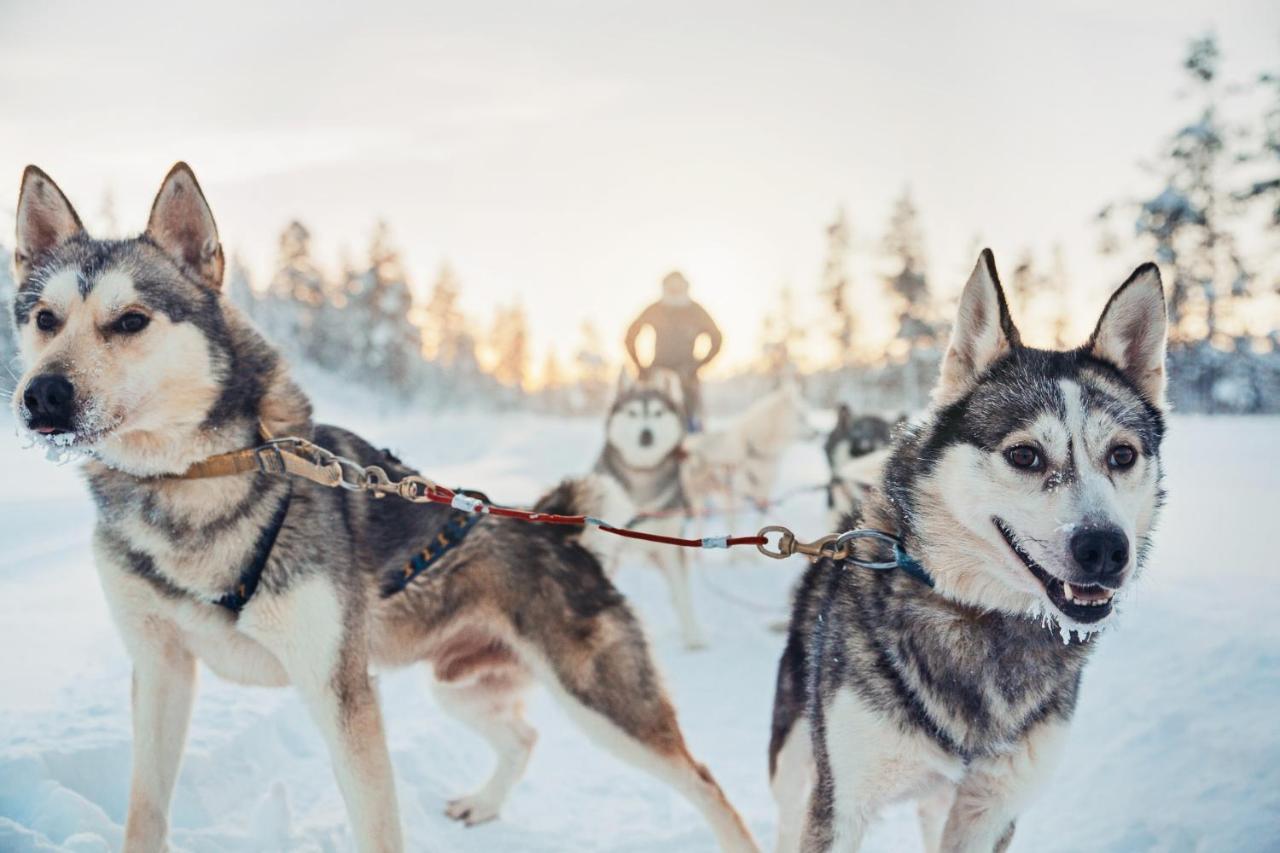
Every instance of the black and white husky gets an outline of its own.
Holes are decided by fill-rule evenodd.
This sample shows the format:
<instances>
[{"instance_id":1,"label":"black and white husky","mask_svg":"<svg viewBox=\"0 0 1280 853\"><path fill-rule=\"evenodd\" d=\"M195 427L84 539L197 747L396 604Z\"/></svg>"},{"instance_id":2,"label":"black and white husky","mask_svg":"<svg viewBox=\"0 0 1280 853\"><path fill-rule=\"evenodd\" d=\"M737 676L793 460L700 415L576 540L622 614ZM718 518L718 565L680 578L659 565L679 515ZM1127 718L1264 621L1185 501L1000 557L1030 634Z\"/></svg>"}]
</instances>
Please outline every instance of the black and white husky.
<instances>
[{"instance_id":1,"label":"black and white husky","mask_svg":"<svg viewBox=\"0 0 1280 853\"><path fill-rule=\"evenodd\" d=\"M624 371L619 380L617 394L606 419L606 441L594 471L613 479L623 490L634 507L633 528L669 536L682 536L689 507L681 474L687 418L685 414L680 379L674 372L657 369L638 379ZM694 611L690 586L688 560L684 550L663 545L638 543L631 547L639 550L658 567L666 579L685 645L692 650L706 646L706 638Z\"/></svg>"},{"instance_id":2,"label":"black and white husky","mask_svg":"<svg viewBox=\"0 0 1280 853\"><path fill-rule=\"evenodd\" d=\"M841 404L837 410L836 423L824 442L824 451L828 464L830 476L826 491L828 512L833 529L853 510L855 503L863 499L868 489L873 488L879 481L883 464L888 459L893 430L907 420L905 414L895 423L876 414L855 414L847 404Z\"/></svg>"},{"instance_id":3,"label":"black and white husky","mask_svg":"<svg viewBox=\"0 0 1280 853\"><path fill-rule=\"evenodd\" d=\"M195 694L197 659L229 681L298 689L327 742L357 847L364 852L401 849L401 826L382 720L369 669L425 663L432 669L439 701L495 748L494 774L479 791L449 803L447 814L469 825L495 818L526 766L537 735L522 714L522 695L539 680L598 742L674 786L700 810L725 850L754 850L750 835L708 771L691 757L636 618L601 568L588 530L526 524L344 491L254 470L213 478L189 478L191 467L259 443L262 434L308 438L364 466L380 465L397 480L413 473L397 460L341 428L312 424L310 405L277 354L220 295L224 259L212 215L191 170L179 163L162 183L145 234L125 240L93 240L54 181L33 166L25 173L17 208L15 320L25 367L13 399L19 422L46 441L90 455L85 471L98 511L94 551L103 590L133 664L133 767L123 847L131 852L165 849L169 808ZM577 514L600 503L601 480L565 482L539 502L542 511Z\"/></svg>"},{"instance_id":4,"label":"black and white husky","mask_svg":"<svg viewBox=\"0 0 1280 853\"><path fill-rule=\"evenodd\" d=\"M1106 623L1143 560L1162 497L1160 451L1164 428L1166 315L1159 273L1154 264L1141 267L1113 294L1088 342L1077 350L1053 353L1024 346L1011 319L990 252L983 253L962 295L956 323L928 414L899 437L880 486L846 524L890 532L933 579L934 588L902 571L871 571L826 559L811 567L797 587L790 632L778 675L770 753L771 782L780 807L779 850L855 850L878 810L895 800L917 800L924 839L929 850L990 851L1007 847L1016 821L1057 762L1075 705L1082 671L1093 645L1089 631ZM885 559L875 547L858 556Z\"/></svg>"}]
</instances>

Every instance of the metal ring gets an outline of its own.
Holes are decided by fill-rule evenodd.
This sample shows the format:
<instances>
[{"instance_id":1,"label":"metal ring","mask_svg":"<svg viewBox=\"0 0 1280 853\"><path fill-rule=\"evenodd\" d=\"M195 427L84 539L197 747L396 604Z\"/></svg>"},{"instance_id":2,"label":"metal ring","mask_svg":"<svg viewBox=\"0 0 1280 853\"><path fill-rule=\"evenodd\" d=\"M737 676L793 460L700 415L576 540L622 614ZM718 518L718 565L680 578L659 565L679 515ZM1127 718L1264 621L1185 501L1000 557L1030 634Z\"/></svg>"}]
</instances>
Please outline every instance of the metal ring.
<instances>
[{"instance_id":1,"label":"metal ring","mask_svg":"<svg viewBox=\"0 0 1280 853\"><path fill-rule=\"evenodd\" d=\"M777 525L771 525L762 528L757 535L766 538L765 542L756 544L759 552L768 557L775 559L787 559L794 551L794 534L788 528ZM767 537L773 533L779 533L779 538L776 552L767 549ZM791 542L791 550L785 549L783 543L787 541Z\"/></svg>"},{"instance_id":2,"label":"metal ring","mask_svg":"<svg viewBox=\"0 0 1280 853\"><path fill-rule=\"evenodd\" d=\"M894 548L895 558L890 561L868 561L859 559L852 556L852 548L847 549L845 560L859 567L876 570L888 570L897 568L898 562L896 555L896 550L900 543L898 538L882 531L871 529L857 529L844 532L837 537L836 544L841 546L858 539L876 539Z\"/></svg>"}]
</instances>

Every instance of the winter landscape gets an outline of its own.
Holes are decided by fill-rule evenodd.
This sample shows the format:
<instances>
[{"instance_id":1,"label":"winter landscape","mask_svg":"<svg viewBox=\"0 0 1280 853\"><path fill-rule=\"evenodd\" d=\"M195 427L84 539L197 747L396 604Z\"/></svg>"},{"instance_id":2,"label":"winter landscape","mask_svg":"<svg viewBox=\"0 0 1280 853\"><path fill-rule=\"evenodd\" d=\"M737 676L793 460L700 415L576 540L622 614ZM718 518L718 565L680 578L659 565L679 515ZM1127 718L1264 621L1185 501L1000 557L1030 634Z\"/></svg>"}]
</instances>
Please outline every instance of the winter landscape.
<instances>
[{"instance_id":1,"label":"winter landscape","mask_svg":"<svg viewBox=\"0 0 1280 853\"><path fill-rule=\"evenodd\" d=\"M673 328L692 321L681 394L701 393L690 426L715 431L778 388L799 388L795 437L782 448L767 510L706 519L704 534L752 535L764 524L789 525L803 540L831 533L825 489L836 475L823 447L843 408L890 424L926 413L963 285L982 246L992 246L1025 343L1070 348L1087 339L1111 291L1142 261L1158 263L1167 299L1169 421L1163 460L1168 497L1145 568L1099 637L1061 764L1019 820L1012 851L1280 851L1280 588L1271 529L1280 507L1280 21L1274 3L1228 0L1212 11L1182 0L1016 12L993 3L926 14L835 3L810 17L717 4L656 4L611 11L575 3L425 11L391 0L372 4L359 19L311 5L230 3L194 35L161 4L113 2L77 9L0 4L0 87L16 96L0 113L0 823L0 852L122 850L131 767L130 661L109 614L90 545L96 515L78 460L47 453L23 426L21 333L14 323L18 181L27 162L52 174L95 238L141 233L159 180L174 160L189 160L214 211L227 263L221 296L279 348L322 422L348 427L443 484L481 490L503 505L528 506L560 480L589 473L601 455L611 403L638 365L661 361ZM526 711L539 736L530 766L497 820L469 828L445 815L446 803L485 781L494 760L487 744L436 705L425 665L377 673L407 849L454 851L712 851L708 824L673 790L591 744L548 693L535 689ZM770 718L791 593L806 563L741 549L697 552L691 588L708 647L687 649L662 576L638 553L624 555L615 581L640 617L692 750L711 770L763 849L772 849L779 820L767 773ZM204 670L171 811L170 845L181 851L350 851L356 845L324 742L295 691L242 687ZM913 805L900 804L872 829L864 850L924 850ZM83 97L86 78L115 85L112 97ZM53 61L36 34L57 34Z\"/></svg>"}]
</instances>

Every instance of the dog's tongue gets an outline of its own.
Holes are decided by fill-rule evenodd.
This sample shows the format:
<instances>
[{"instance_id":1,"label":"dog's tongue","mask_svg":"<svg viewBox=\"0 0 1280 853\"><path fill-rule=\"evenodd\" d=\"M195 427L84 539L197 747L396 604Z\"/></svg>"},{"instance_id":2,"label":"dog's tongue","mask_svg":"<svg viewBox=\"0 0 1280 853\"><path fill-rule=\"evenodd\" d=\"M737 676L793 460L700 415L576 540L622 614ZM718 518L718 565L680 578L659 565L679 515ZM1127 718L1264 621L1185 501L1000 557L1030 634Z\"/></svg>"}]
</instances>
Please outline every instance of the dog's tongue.
<instances>
[{"instance_id":1,"label":"dog's tongue","mask_svg":"<svg viewBox=\"0 0 1280 853\"><path fill-rule=\"evenodd\" d=\"M40 427L36 427L35 431L43 435L50 435L62 432L55 427L47 426L42 426Z\"/></svg>"}]
</instances>

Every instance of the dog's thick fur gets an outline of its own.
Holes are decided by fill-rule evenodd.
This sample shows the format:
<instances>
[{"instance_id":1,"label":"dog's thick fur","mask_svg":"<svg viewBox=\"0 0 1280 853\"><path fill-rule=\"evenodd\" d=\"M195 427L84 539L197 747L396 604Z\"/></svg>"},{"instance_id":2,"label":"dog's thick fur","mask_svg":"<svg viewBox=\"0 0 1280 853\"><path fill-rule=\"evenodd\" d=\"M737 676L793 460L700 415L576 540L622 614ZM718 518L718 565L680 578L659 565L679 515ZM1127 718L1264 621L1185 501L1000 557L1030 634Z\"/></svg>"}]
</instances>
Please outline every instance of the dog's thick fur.
<instances>
[{"instance_id":1,"label":"dog's thick fur","mask_svg":"<svg viewBox=\"0 0 1280 853\"><path fill-rule=\"evenodd\" d=\"M655 369L636 379L623 371L614 400L606 419L606 441L594 471L617 483L632 504L634 520L629 525L647 532L670 536L682 536L689 510L682 477L686 417L680 379L673 371ZM705 648L706 636L696 616L689 579L689 562L685 549L644 542L629 542L629 549L643 553L661 571L667 583L686 648L693 649Z\"/></svg>"},{"instance_id":2,"label":"dog's thick fur","mask_svg":"<svg viewBox=\"0 0 1280 853\"><path fill-rule=\"evenodd\" d=\"M53 443L88 453L87 478L99 512L94 546L103 589L133 662L133 772L125 836L128 851L160 850L165 846L169 806L195 693L197 659L225 678L249 684L294 686L302 694L329 747L357 846L366 852L401 849L401 828L381 716L368 668L428 663L442 704L486 739L498 754L494 774L479 791L448 804L448 814L471 825L494 817L526 766L536 735L521 715L522 691L536 678L600 744L673 785L703 813L724 849L753 850L750 835L708 771L690 756L638 622L605 575L582 530L483 518L462 543L399 593L383 598L378 586L435 537L453 510L369 497L263 474L192 480L173 478L198 460L257 443L261 423L270 433L308 437L339 454L406 476L410 469L347 431L311 424L310 407L277 355L220 296L223 260L212 215L190 169L179 163L162 184L144 235L123 241L94 241L52 179L33 167L24 176L18 207L15 317L26 367L14 399L20 421ZM255 594L238 614L212 602L233 589L285 500L287 512ZM563 484L539 503L545 511L572 512L602 499L590 480Z\"/></svg>"},{"instance_id":3,"label":"dog's thick fur","mask_svg":"<svg viewBox=\"0 0 1280 853\"><path fill-rule=\"evenodd\" d=\"M809 568L796 591L790 634L779 668L770 752L771 780L780 807L779 850L854 850L877 811L894 800L916 799L928 850L989 851L1007 847L1017 818L1058 760L1092 642L1087 630L1111 618L1114 593L1124 589L1143 560L1162 495L1160 449L1164 428L1165 304L1156 267L1141 266L1109 301L1089 343L1071 352L1050 352L1024 347L1011 320L990 254L984 252L965 290L930 412L898 439L881 485L846 524L894 532L937 581L933 590L902 572L873 572L824 560ZM1098 541L1112 544L1111 550L1089 550ZM885 557L868 548L863 557Z\"/></svg>"},{"instance_id":4,"label":"dog's thick fur","mask_svg":"<svg viewBox=\"0 0 1280 853\"><path fill-rule=\"evenodd\" d=\"M722 510L727 529L737 530L738 512L744 504L763 512L773 495L782 455L794 441L815 435L807 420L807 409L799 382L788 374L778 387L756 400L748 409L723 426L689 437L685 443L685 457L681 472L692 515L702 519L713 507Z\"/></svg>"}]
</instances>

